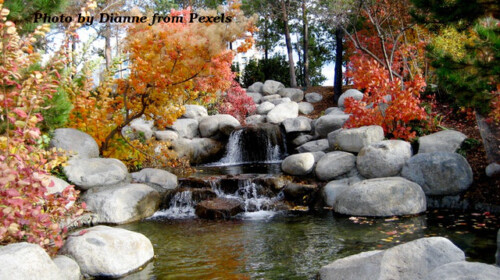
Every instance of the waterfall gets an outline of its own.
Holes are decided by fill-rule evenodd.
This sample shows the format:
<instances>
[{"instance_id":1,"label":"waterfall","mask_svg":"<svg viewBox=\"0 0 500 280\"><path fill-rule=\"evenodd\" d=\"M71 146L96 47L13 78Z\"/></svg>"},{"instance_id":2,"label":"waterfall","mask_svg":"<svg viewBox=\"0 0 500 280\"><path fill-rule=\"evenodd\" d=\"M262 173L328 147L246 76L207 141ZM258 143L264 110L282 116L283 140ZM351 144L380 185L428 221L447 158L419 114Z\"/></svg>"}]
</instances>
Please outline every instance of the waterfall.
<instances>
[{"instance_id":1,"label":"waterfall","mask_svg":"<svg viewBox=\"0 0 500 280\"><path fill-rule=\"evenodd\" d=\"M163 217L175 219L180 219L191 218L195 217L195 203L192 198L192 191L183 191L181 192L177 192L171 199L168 208L163 210L157 211L151 218Z\"/></svg>"}]
</instances>

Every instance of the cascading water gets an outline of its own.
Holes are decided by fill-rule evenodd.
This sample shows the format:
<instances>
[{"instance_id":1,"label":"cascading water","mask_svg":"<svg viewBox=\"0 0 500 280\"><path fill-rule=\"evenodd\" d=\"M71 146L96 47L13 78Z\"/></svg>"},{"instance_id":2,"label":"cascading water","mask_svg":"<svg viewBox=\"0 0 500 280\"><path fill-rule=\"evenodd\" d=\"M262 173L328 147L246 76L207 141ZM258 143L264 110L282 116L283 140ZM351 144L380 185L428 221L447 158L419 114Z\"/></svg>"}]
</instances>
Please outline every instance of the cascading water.
<instances>
[{"instance_id":1,"label":"cascading water","mask_svg":"<svg viewBox=\"0 0 500 280\"><path fill-rule=\"evenodd\" d=\"M175 219L182 219L195 217L195 203L192 198L192 191L181 191L183 192L178 192L171 198L168 209L161 210L155 213L151 218L164 217Z\"/></svg>"}]
</instances>

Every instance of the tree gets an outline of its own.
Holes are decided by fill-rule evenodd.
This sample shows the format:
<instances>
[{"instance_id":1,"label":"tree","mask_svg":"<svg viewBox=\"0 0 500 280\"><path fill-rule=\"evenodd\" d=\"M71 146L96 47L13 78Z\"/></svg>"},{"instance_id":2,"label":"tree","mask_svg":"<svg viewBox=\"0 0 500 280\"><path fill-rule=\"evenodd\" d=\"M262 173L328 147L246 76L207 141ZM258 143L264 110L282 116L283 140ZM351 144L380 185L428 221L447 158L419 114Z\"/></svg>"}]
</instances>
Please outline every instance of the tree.
<instances>
[{"instance_id":1,"label":"tree","mask_svg":"<svg viewBox=\"0 0 500 280\"><path fill-rule=\"evenodd\" d=\"M3 7L10 11L8 17L8 19L16 24L19 33L22 34L30 33L34 31L36 27L42 24L42 22L34 23L33 21L35 13L39 13L46 14L50 16L55 15L62 12L66 6L67 2L66 0L51 0L53 1L39 0L28 1L22 0L10 0L5 2Z\"/></svg>"}]
</instances>

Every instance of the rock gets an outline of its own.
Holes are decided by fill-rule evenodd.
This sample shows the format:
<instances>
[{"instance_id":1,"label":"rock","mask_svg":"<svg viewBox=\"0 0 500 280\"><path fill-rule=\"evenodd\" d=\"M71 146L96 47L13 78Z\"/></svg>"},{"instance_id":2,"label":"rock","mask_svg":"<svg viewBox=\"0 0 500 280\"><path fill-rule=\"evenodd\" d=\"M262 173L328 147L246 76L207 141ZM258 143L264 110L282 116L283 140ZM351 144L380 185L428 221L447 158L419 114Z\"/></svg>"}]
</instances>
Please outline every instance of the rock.
<instances>
[{"instance_id":1,"label":"rock","mask_svg":"<svg viewBox=\"0 0 500 280\"><path fill-rule=\"evenodd\" d=\"M242 204L239 200L230 198L224 198L221 197L210 200L206 200L201 202L197 204L195 212L198 217L206 219L210 219L214 220L225 219L223 220L229 219L239 213L244 211Z\"/></svg>"},{"instance_id":2,"label":"rock","mask_svg":"<svg viewBox=\"0 0 500 280\"><path fill-rule=\"evenodd\" d=\"M279 89L277 93L282 97L287 97L291 99L291 100L295 102L299 102L303 100L304 98L304 93L302 90L295 88L281 88L283 89Z\"/></svg>"},{"instance_id":3,"label":"rock","mask_svg":"<svg viewBox=\"0 0 500 280\"><path fill-rule=\"evenodd\" d=\"M304 144L296 148L299 153L310 152L314 152L321 151L325 152L326 151L330 148L328 142L329 141L325 139L321 139L319 140L311 141Z\"/></svg>"},{"instance_id":4,"label":"rock","mask_svg":"<svg viewBox=\"0 0 500 280\"><path fill-rule=\"evenodd\" d=\"M222 143L216 140L209 138L194 138L192 139L180 139L172 143L172 147L179 157L187 157L192 164L196 164L209 162L215 160L220 157L224 147Z\"/></svg>"},{"instance_id":5,"label":"rock","mask_svg":"<svg viewBox=\"0 0 500 280\"><path fill-rule=\"evenodd\" d=\"M417 214L426 211L426 197L419 185L400 177L389 177L387 178L380 178L364 180L353 185L338 195L334 207L335 211L342 214L358 216L388 216Z\"/></svg>"},{"instance_id":6,"label":"rock","mask_svg":"<svg viewBox=\"0 0 500 280\"><path fill-rule=\"evenodd\" d=\"M425 279L428 280L458 279L472 279L493 280L500 279L500 268L496 266L487 264L481 263L462 261L455 262L449 263L439 266L430 272Z\"/></svg>"},{"instance_id":7,"label":"rock","mask_svg":"<svg viewBox=\"0 0 500 280\"><path fill-rule=\"evenodd\" d=\"M343 110L337 107L330 107L326 109L324 113L325 115L334 114L339 114L343 115L345 114Z\"/></svg>"},{"instance_id":8,"label":"rock","mask_svg":"<svg viewBox=\"0 0 500 280\"><path fill-rule=\"evenodd\" d=\"M179 137L191 139L199 136L198 126L199 124L197 120L195 119L187 118L185 119L178 119L173 123L174 124L170 127L177 132Z\"/></svg>"},{"instance_id":9,"label":"rock","mask_svg":"<svg viewBox=\"0 0 500 280\"><path fill-rule=\"evenodd\" d=\"M268 101L275 105L279 105L280 104L289 102L293 101L291 99L287 97L283 97L283 98L276 99Z\"/></svg>"},{"instance_id":10,"label":"rock","mask_svg":"<svg viewBox=\"0 0 500 280\"><path fill-rule=\"evenodd\" d=\"M198 105L184 105L185 109L185 111L183 115L181 116L184 118L199 120L204 117L208 116L208 113L206 108L202 106Z\"/></svg>"},{"instance_id":11,"label":"rock","mask_svg":"<svg viewBox=\"0 0 500 280\"><path fill-rule=\"evenodd\" d=\"M294 118L298 117L298 104L295 102L289 102L287 103L283 103L278 105L270 111L267 115L267 121L270 123L278 124L289 118Z\"/></svg>"},{"instance_id":12,"label":"rock","mask_svg":"<svg viewBox=\"0 0 500 280\"><path fill-rule=\"evenodd\" d=\"M262 103L267 101L268 102L275 100L281 99L281 96L277 94L274 94L272 95L263 96L261 99L261 101Z\"/></svg>"},{"instance_id":13,"label":"rock","mask_svg":"<svg viewBox=\"0 0 500 280\"><path fill-rule=\"evenodd\" d=\"M219 114L202 118L199 124L199 130L202 137L210 137L215 135L220 132L228 136L235 128L240 126L239 121L232 116L227 114Z\"/></svg>"},{"instance_id":14,"label":"rock","mask_svg":"<svg viewBox=\"0 0 500 280\"><path fill-rule=\"evenodd\" d=\"M327 181L339 176L348 172L355 167L356 157L352 154L346 152L336 151L328 153L319 160L317 164L315 169L316 175L320 180Z\"/></svg>"},{"instance_id":15,"label":"rock","mask_svg":"<svg viewBox=\"0 0 500 280\"><path fill-rule=\"evenodd\" d=\"M50 141L49 146L51 148L60 148L66 151L71 151L76 153L75 157L84 158L95 158L99 157L99 148L95 140L89 135L76 129L70 128L59 128L54 131L54 135Z\"/></svg>"},{"instance_id":16,"label":"rock","mask_svg":"<svg viewBox=\"0 0 500 280\"><path fill-rule=\"evenodd\" d=\"M318 151L314 152L310 152L313 154L314 158L315 165L325 154L326 156L326 153L322 151Z\"/></svg>"},{"instance_id":17,"label":"rock","mask_svg":"<svg viewBox=\"0 0 500 280\"><path fill-rule=\"evenodd\" d=\"M262 90L263 95L269 95L276 94L280 89L284 88L284 85L282 83L275 81L271 80L267 80L263 85Z\"/></svg>"},{"instance_id":18,"label":"rock","mask_svg":"<svg viewBox=\"0 0 500 280\"><path fill-rule=\"evenodd\" d=\"M384 132L382 127L377 125L373 125L371 126L365 126L357 128L345 129L340 129L332 132L328 134L328 140L330 147L341 150L345 151L358 153L364 146L384 140Z\"/></svg>"},{"instance_id":19,"label":"rock","mask_svg":"<svg viewBox=\"0 0 500 280\"><path fill-rule=\"evenodd\" d=\"M63 275L64 279L69 280L80 280L82 277L79 266L76 262L76 261L66 256L62 255L57 255L53 260L53 261L57 266L60 270Z\"/></svg>"},{"instance_id":20,"label":"rock","mask_svg":"<svg viewBox=\"0 0 500 280\"><path fill-rule=\"evenodd\" d=\"M374 250L353 255L339 259L325 266L321 267L317 279L322 280L348 280L371 279L384 279L379 276L381 267L381 263L384 251Z\"/></svg>"},{"instance_id":21,"label":"rock","mask_svg":"<svg viewBox=\"0 0 500 280\"><path fill-rule=\"evenodd\" d=\"M142 118L137 118L139 119L134 119L129 125L130 130L125 129L125 131L127 132L123 133L132 139L136 139L141 138L137 135L141 135L146 139L150 139L153 135L153 131L154 121L152 120L146 120ZM131 133L132 135L129 134Z\"/></svg>"},{"instance_id":22,"label":"rock","mask_svg":"<svg viewBox=\"0 0 500 280\"><path fill-rule=\"evenodd\" d=\"M321 94L314 92L310 93L305 94L305 98L307 102L311 103L315 103L320 101L324 98L323 97Z\"/></svg>"},{"instance_id":23,"label":"rock","mask_svg":"<svg viewBox=\"0 0 500 280\"><path fill-rule=\"evenodd\" d=\"M60 270L45 251L40 246L30 243L22 242L20 243L15 243L4 246L0 246L0 263L2 264L0 267L0 279L25 279L62 280L66 279Z\"/></svg>"},{"instance_id":24,"label":"rock","mask_svg":"<svg viewBox=\"0 0 500 280\"><path fill-rule=\"evenodd\" d=\"M255 125L263 123L267 122L266 121L266 117L262 115L257 114L255 115L250 116L245 119L245 123L248 125Z\"/></svg>"},{"instance_id":25,"label":"rock","mask_svg":"<svg viewBox=\"0 0 500 280\"><path fill-rule=\"evenodd\" d=\"M473 175L472 170L465 158L456 153L436 152L430 153L418 154L412 157L407 161L402 170L401 176L406 178L420 185L427 195L452 195L457 194L467 189L471 184L473 180Z\"/></svg>"},{"instance_id":26,"label":"rock","mask_svg":"<svg viewBox=\"0 0 500 280\"><path fill-rule=\"evenodd\" d=\"M67 182L61 179L54 176L49 176L48 180L52 180L54 183L54 185L50 187L51 186L47 187L47 194L62 193L70 184Z\"/></svg>"},{"instance_id":27,"label":"rock","mask_svg":"<svg viewBox=\"0 0 500 280\"><path fill-rule=\"evenodd\" d=\"M247 92L249 91L246 92L247 96L248 96L252 98L255 104L256 104L260 103L262 98L262 94L254 92Z\"/></svg>"},{"instance_id":28,"label":"rock","mask_svg":"<svg viewBox=\"0 0 500 280\"><path fill-rule=\"evenodd\" d=\"M500 164L495 162L490 164L486 167L485 172L488 177L496 177L500 175Z\"/></svg>"},{"instance_id":29,"label":"rock","mask_svg":"<svg viewBox=\"0 0 500 280\"><path fill-rule=\"evenodd\" d=\"M314 137L314 136L306 134L304 135L302 135L295 138L292 142L295 146L299 146L308 142L315 138Z\"/></svg>"},{"instance_id":30,"label":"rock","mask_svg":"<svg viewBox=\"0 0 500 280\"><path fill-rule=\"evenodd\" d=\"M362 100L363 96L363 93L355 89L350 89L346 91L339 97L338 103L338 107L344 110L344 106L345 98L351 97L355 99L356 100Z\"/></svg>"},{"instance_id":31,"label":"rock","mask_svg":"<svg viewBox=\"0 0 500 280\"><path fill-rule=\"evenodd\" d=\"M285 129L286 133L299 132L310 132L311 130L311 120L306 117L300 116L296 118L290 118L283 121L283 125Z\"/></svg>"},{"instance_id":32,"label":"rock","mask_svg":"<svg viewBox=\"0 0 500 280\"><path fill-rule=\"evenodd\" d=\"M92 158L90 159L73 159L69 161L67 166L64 167L64 172L70 182L82 189L86 190L95 187L110 186L126 182L128 179L128 171L125 165L119 160L111 158Z\"/></svg>"},{"instance_id":33,"label":"rock","mask_svg":"<svg viewBox=\"0 0 500 280\"><path fill-rule=\"evenodd\" d=\"M124 186L120 186L101 189L93 189L88 191L82 196L82 200L87 204L87 209L94 213L98 214L98 223L104 223L121 224L140 220L149 217L154 214L158 208L160 203L160 196L158 192L151 187L144 184L129 184Z\"/></svg>"},{"instance_id":34,"label":"rock","mask_svg":"<svg viewBox=\"0 0 500 280\"><path fill-rule=\"evenodd\" d=\"M262 82L256 82L254 83L250 86L248 87L247 92L247 93L249 92L262 93L262 89L264 85Z\"/></svg>"},{"instance_id":35,"label":"rock","mask_svg":"<svg viewBox=\"0 0 500 280\"><path fill-rule=\"evenodd\" d=\"M175 141L179 138L179 134L175 131L171 130L166 130L162 131L156 131L154 132L155 138L159 141L166 141L171 142Z\"/></svg>"},{"instance_id":36,"label":"rock","mask_svg":"<svg viewBox=\"0 0 500 280\"><path fill-rule=\"evenodd\" d=\"M312 153L300 153L298 154L290 155L283 160L281 166L282 170L286 173L292 175L304 175L308 174L313 170L314 164L314 157Z\"/></svg>"},{"instance_id":37,"label":"rock","mask_svg":"<svg viewBox=\"0 0 500 280\"><path fill-rule=\"evenodd\" d=\"M314 194L318 189L317 185L311 184L306 184L290 183L284 187L283 191L286 201L292 202L296 204L303 205L307 205L311 203L313 198L314 198Z\"/></svg>"},{"instance_id":38,"label":"rock","mask_svg":"<svg viewBox=\"0 0 500 280\"><path fill-rule=\"evenodd\" d=\"M314 109L313 105L307 102L302 102L298 103L299 108L299 112L303 114L309 114L314 111Z\"/></svg>"},{"instance_id":39,"label":"rock","mask_svg":"<svg viewBox=\"0 0 500 280\"><path fill-rule=\"evenodd\" d=\"M177 188L178 183L177 176L165 170L158 169L152 168L145 168L137 172L131 174L133 180L138 183L144 183L153 187L161 193L170 190Z\"/></svg>"},{"instance_id":40,"label":"rock","mask_svg":"<svg viewBox=\"0 0 500 280\"><path fill-rule=\"evenodd\" d=\"M341 128L346 120L349 118L349 115L343 114L344 115L336 114L328 114L330 115L325 115L317 119L315 123L315 128L316 134L320 136L321 137L325 137L331 132Z\"/></svg>"},{"instance_id":41,"label":"rock","mask_svg":"<svg viewBox=\"0 0 500 280\"><path fill-rule=\"evenodd\" d=\"M268 101L266 101L262 103L257 107L257 111L256 111L258 114L265 115L271 111L276 105Z\"/></svg>"},{"instance_id":42,"label":"rock","mask_svg":"<svg viewBox=\"0 0 500 280\"><path fill-rule=\"evenodd\" d=\"M86 277L120 277L139 268L154 257L154 251L150 240L141 234L123 229L104 226L96 226L70 234L60 253L67 255L74 259L80 267L82 274Z\"/></svg>"},{"instance_id":43,"label":"rock","mask_svg":"<svg viewBox=\"0 0 500 280\"><path fill-rule=\"evenodd\" d=\"M342 179L338 180L335 180L331 181L322 188L322 193L324 200L325 204L330 207L333 207L337 196L348 188L353 184L358 182L361 180L357 177L351 177L349 178Z\"/></svg>"},{"instance_id":44,"label":"rock","mask_svg":"<svg viewBox=\"0 0 500 280\"><path fill-rule=\"evenodd\" d=\"M444 130L435 133L420 137L418 140L419 144L419 148L418 153L443 152L449 152L453 153L461 146L463 141L468 137L460 132L453 130Z\"/></svg>"},{"instance_id":45,"label":"rock","mask_svg":"<svg viewBox=\"0 0 500 280\"><path fill-rule=\"evenodd\" d=\"M410 143L400 140L387 140L372 144L371 144L362 148L357 157L357 167L361 175L367 178L391 177L399 174L407 160L412 156L412 151Z\"/></svg>"}]
</instances>

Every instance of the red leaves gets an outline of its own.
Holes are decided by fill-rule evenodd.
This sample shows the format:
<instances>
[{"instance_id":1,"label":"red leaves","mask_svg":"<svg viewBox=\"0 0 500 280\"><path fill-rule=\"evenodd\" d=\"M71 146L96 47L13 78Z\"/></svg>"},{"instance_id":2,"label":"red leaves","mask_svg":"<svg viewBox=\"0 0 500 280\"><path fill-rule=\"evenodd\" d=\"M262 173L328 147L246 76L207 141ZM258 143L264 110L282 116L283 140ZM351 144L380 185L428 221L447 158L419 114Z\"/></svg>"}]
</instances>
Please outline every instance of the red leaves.
<instances>
[{"instance_id":1,"label":"red leaves","mask_svg":"<svg viewBox=\"0 0 500 280\"><path fill-rule=\"evenodd\" d=\"M231 88L227 92L218 108L219 112L225 114L229 114L235 117L242 125L245 121L246 116L252 113L256 110L256 106L252 98L245 94L246 93L237 82L233 81Z\"/></svg>"}]
</instances>

